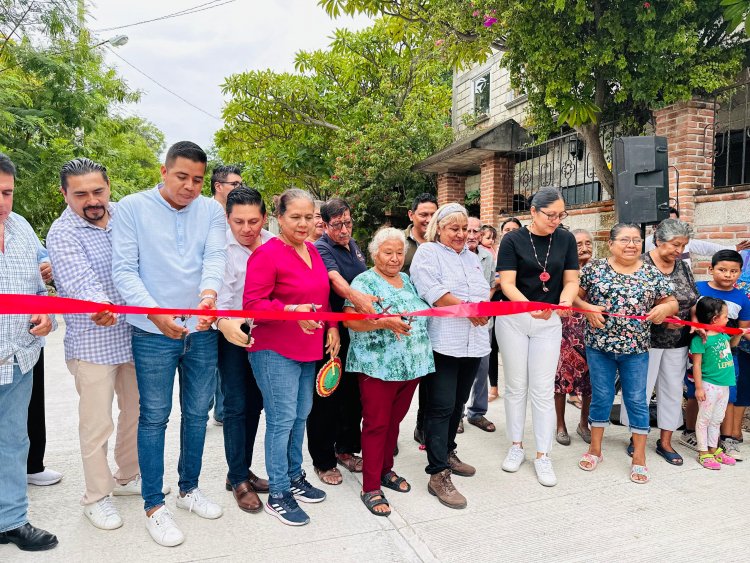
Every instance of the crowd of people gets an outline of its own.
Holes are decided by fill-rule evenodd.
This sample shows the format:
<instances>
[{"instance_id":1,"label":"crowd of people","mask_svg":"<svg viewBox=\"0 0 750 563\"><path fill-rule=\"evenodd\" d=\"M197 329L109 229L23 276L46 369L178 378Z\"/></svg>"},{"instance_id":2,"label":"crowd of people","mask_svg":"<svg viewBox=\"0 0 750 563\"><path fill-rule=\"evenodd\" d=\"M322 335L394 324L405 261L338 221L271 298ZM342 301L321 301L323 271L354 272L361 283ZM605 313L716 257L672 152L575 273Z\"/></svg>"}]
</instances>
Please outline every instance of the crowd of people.
<instances>
[{"instance_id":1,"label":"crowd of people","mask_svg":"<svg viewBox=\"0 0 750 563\"><path fill-rule=\"evenodd\" d=\"M502 358L507 451L501 470L516 473L527 458L524 437L527 403L531 404L534 470L541 486L557 485L551 454L553 441L568 447L572 441L564 419L566 403L578 401L581 411L575 432L588 447L577 465L590 473L603 461L603 438L618 387L622 390L622 423L630 427L630 479L639 485L649 482L645 440L651 426L649 405L656 390L659 436L655 452L673 466L684 463L671 438L683 425L683 386L687 384L687 408L680 443L696 450L701 466L715 470L742 460L742 416L750 401L750 342L740 336L728 337L719 326L750 327L748 256L728 248L712 248L711 280L696 283L687 261L692 228L675 216L658 224L646 253L640 227L621 223L611 228L606 256L594 257L594 237L587 231L564 228L565 201L557 188L543 187L530 199L530 223L507 218L498 230L473 218L459 202L440 205L431 194L418 195L408 213L410 226L404 231L386 225L375 233L367 248L372 268L352 235L354 227L350 205L339 197L320 203L304 190L288 189L275 201L278 235L265 230L269 213L259 191L244 185L238 168L215 168L210 181L213 198L201 196L208 157L198 145L180 141L167 151L160 185L113 202L106 166L81 157L63 165L59 184L67 206L46 235L48 258L29 224L12 210L16 171L10 159L0 154L0 292L47 295L45 282L54 281L58 295L105 304L204 311L199 316L122 315L106 309L91 315L65 315L65 358L79 396L79 435L85 487L81 500L84 515L97 528L110 531L123 525L114 496L141 495L148 533L159 546L177 546L186 539L164 498L171 490L164 482L165 435L177 378L181 417L176 507L206 519L221 518L224 508L198 488L210 410L215 424L222 425L227 469L225 486L242 512L264 511L291 527L311 521L301 504L321 502L344 479L339 467L362 475L361 501L373 515L388 516L392 511L384 490L408 494L413 484L394 470L399 429L416 393L419 405L414 438L426 452L427 490L443 505L460 510L469 503L452 479L475 475L476 468L458 457L457 437L466 422L488 433L497 429L486 417L489 402L499 398L498 364ZM26 483L44 484L43 471L28 470L31 404L44 337L57 327L53 316L0 314L0 543L14 543L24 550L50 549L58 538L28 523ZM537 302L538 311L493 317L410 316L409 311L487 301ZM316 393L316 373L337 356L344 371L335 393ZM265 475L253 459L261 411L265 413ZM339 322L314 320L316 313L329 311L384 316ZM278 313L278 319L217 317L216 309ZM304 434L318 483L313 486L303 468ZM674 318L712 325L715 330L697 330L671 322ZM107 447L116 427L114 473L107 462ZM313 318L287 318L282 312L310 313ZM120 409L116 426L111 418L114 396Z\"/></svg>"}]
</instances>

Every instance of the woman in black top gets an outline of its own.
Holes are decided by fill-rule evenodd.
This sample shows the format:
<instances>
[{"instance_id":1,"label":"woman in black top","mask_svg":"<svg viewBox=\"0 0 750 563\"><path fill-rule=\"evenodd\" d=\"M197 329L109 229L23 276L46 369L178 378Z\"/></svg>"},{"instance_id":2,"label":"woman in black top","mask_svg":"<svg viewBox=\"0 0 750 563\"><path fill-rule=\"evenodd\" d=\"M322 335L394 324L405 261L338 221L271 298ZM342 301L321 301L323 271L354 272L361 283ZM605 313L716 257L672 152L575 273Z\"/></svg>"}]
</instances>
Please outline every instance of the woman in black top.
<instances>
[{"instance_id":1,"label":"woman in black top","mask_svg":"<svg viewBox=\"0 0 750 563\"><path fill-rule=\"evenodd\" d=\"M525 458L523 441L527 396L531 399L532 416L537 453L534 463L539 482L545 486L555 486L556 478L548 454L552 446L555 432L554 382L562 338L560 317L569 315L569 311L559 311L555 315L551 309L542 309L533 312L497 317L495 331L504 368L506 424L507 432L512 443L501 469L510 472L517 471ZM578 292L578 261L575 237L559 225L567 215L561 193L554 187L543 187L531 199L532 224L503 236L499 252L497 269L500 273L500 288L508 301L532 301L552 304L571 305Z\"/></svg>"}]
</instances>

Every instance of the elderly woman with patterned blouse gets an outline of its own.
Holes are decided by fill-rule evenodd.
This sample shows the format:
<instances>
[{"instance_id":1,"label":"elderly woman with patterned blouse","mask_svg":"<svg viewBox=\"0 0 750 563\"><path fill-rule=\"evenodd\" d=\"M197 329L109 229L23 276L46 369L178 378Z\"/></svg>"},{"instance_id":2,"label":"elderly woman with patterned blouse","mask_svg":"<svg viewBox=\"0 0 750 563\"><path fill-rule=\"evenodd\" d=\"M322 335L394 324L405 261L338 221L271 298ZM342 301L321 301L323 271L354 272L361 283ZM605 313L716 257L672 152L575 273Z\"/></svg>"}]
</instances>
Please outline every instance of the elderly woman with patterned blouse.
<instances>
[{"instance_id":1,"label":"elderly woman with patterned blouse","mask_svg":"<svg viewBox=\"0 0 750 563\"><path fill-rule=\"evenodd\" d=\"M428 491L447 507L459 509L467 505L465 497L456 490L450 475L473 476L477 470L457 457L455 439L464 404L467 402L480 360L491 352L487 329L488 317L463 318L449 317L429 317L428 328L435 360L435 373L426 377L423 384L427 386L427 410L425 420L425 432L428 461L426 471L430 476ZM468 216L466 208L456 203L441 206L430 221L426 235L427 242L420 245L415 253L410 270L412 280L420 296L431 306L441 307L470 302L480 302L489 300L489 285L483 274L479 257L466 247Z\"/></svg>"},{"instance_id":2,"label":"elderly woman with patterned blouse","mask_svg":"<svg viewBox=\"0 0 750 563\"><path fill-rule=\"evenodd\" d=\"M593 471L602 460L602 440L605 428L608 424L615 393L615 375L619 371L622 388L623 403L628 410L634 448L630 477L634 483L643 484L649 480L645 454L646 438L650 428L646 392L651 324L660 324L668 317L678 312L678 304L669 281L658 269L641 258L642 241L640 227L620 222L611 229L609 243L610 257L589 262L581 271L579 296L574 305L589 311L585 314L589 324L585 332L586 352L592 388L592 400L590 409L591 439L589 448L579 462L579 467L585 471ZM645 320L609 315L605 317L602 312L621 315L644 316Z\"/></svg>"},{"instance_id":3,"label":"elderly woman with patterned blouse","mask_svg":"<svg viewBox=\"0 0 750 563\"><path fill-rule=\"evenodd\" d=\"M682 406L683 394L683 383L688 361L688 348L691 337L690 328L682 325L663 323L651 327L646 399L648 404L655 387L657 392L657 420L661 435L656 444L656 453L673 465L683 465L683 459L671 446L672 433L683 424ZM644 262L657 268L672 284L679 307L677 317L683 320L691 320L691 310L700 297L691 269L681 257L693 233L690 225L677 219L666 219L659 224L653 236L656 247L642 256ZM628 412L624 407L621 412L621 420L624 425L628 424ZM628 453L633 450L629 445Z\"/></svg>"},{"instance_id":4,"label":"elderly woman with patterned blouse","mask_svg":"<svg viewBox=\"0 0 750 563\"><path fill-rule=\"evenodd\" d=\"M400 424L407 412L421 377L434 371L434 361L425 317L404 317L394 316L371 321L365 320L344 322L345 327L349 328L351 341L347 358L346 372L358 373L362 407L363 490L360 497L371 513L381 516L389 516L390 507L380 486L402 493L410 491L411 485L393 471L394 453ZM405 254L405 237L403 232L394 228L386 227L377 232L368 248L374 262L374 267L360 274L353 280L351 287L366 294L379 297L379 310L391 313L405 313L429 308L418 295L408 276L401 272ZM343 312L355 312L353 304L346 300Z\"/></svg>"}]
</instances>

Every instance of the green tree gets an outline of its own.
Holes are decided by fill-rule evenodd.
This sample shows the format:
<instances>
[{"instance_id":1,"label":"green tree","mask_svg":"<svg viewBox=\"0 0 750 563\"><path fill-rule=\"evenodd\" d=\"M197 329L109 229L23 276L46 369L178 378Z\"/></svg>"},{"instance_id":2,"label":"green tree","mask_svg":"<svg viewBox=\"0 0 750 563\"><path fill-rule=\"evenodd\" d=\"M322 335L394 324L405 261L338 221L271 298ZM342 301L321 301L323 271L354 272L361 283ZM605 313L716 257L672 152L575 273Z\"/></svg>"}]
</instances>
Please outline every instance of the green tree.
<instances>
[{"instance_id":1,"label":"green tree","mask_svg":"<svg viewBox=\"0 0 750 563\"><path fill-rule=\"evenodd\" d=\"M394 33L419 33L436 41L458 63L467 64L481 59L496 49L504 52L504 65L509 69L513 86L528 93L530 121L541 138L561 124L576 128L587 144L598 177L609 194L613 193L612 175L607 165L599 135L599 123L610 118L628 116L636 129L647 121L651 109L710 92L733 81L741 68L746 54L744 39L722 16L722 0L662 0L658 2L623 0L476 0L469 3L450 0L320 0L320 4L333 16L358 12L387 15Z\"/></svg>"},{"instance_id":2,"label":"green tree","mask_svg":"<svg viewBox=\"0 0 750 563\"><path fill-rule=\"evenodd\" d=\"M357 32L338 30L328 49L296 54L296 73L275 73L269 70L247 72L227 77L223 89L230 98L224 110L225 126L217 133L216 143L221 160L245 163L244 178L269 194L277 193L290 186L303 187L322 199L337 195L347 198L353 207L357 221L371 229L384 221L418 192L435 190L428 179L410 170L411 165L449 143L450 66L434 45L421 36L406 33L398 41L392 38L384 22L378 21L372 28Z\"/></svg>"},{"instance_id":3,"label":"green tree","mask_svg":"<svg viewBox=\"0 0 750 563\"><path fill-rule=\"evenodd\" d=\"M115 198L143 188L155 181L158 174L158 156L164 145L163 136L155 127L139 118L120 118L115 111L118 104L138 101L138 93L129 90L123 80L112 69L105 67L99 47L105 42L92 39L86 29L79 24L83 19L78 3L61 0L38 2L30 0L0 0L0 151L7 153L17 164L19 171L17 196L14 203L16 210L26 216L41 236L65 206L59 192L59 169L64 162L77 156L85 156L101 161L111 172Z\"/></svg>"}]
</instances>

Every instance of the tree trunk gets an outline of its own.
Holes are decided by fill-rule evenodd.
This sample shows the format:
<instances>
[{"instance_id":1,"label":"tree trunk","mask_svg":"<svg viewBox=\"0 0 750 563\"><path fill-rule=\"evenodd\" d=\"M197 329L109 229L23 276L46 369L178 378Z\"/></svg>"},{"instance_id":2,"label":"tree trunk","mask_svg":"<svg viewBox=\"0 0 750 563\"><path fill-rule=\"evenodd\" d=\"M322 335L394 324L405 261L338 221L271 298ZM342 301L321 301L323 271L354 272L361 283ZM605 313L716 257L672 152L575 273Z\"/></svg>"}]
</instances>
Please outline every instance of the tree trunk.
<instances>
[{"instance_id":1,"label":"tree trunk","mask_svg":"<svg viewBox=\"0 0 750 563\"><path fill-rule=\"evenodd\" d=\"M603 189L610 197L614 198L614 189L613 176L604 156L604 152L600 136L599 123L588 123L574 128L582 137L591 156L594 171Z\"/></svg>"}]
</instances>

